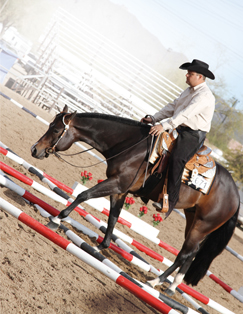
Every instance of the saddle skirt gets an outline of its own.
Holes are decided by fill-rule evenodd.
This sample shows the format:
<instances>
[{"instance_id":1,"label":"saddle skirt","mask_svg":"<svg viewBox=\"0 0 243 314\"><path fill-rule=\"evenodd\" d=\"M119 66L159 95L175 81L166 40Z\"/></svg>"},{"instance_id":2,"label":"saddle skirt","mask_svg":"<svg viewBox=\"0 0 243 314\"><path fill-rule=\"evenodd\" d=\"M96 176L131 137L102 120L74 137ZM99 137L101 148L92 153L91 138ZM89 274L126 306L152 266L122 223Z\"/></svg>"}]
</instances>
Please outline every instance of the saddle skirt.
<instances>
[{"instance_id":1,"label":"saddle skirt","mask_svg":"<svg viewBox=\"0 0 243 314\"><path fill-rule=\"evenodd\" d=\"M205 194L209 194L216 172L216 165L214 160L211 155L212 150L204 144L186 164L183 173L182 178L182 182L187 185ZM178 136L178 132L175 129L170 132L165 132L161 134L156 138L152 152L149 161L150 163L154 164L163 154L171 152Z\"/></svg>"}]
</instances>

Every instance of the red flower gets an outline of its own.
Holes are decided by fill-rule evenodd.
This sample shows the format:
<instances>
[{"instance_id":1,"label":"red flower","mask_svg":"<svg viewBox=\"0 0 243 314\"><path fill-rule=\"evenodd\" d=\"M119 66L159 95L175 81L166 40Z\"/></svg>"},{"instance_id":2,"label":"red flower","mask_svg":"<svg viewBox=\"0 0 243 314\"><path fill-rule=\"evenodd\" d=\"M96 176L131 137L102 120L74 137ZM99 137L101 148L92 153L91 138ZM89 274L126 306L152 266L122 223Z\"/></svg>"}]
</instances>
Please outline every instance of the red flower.
<instances>
[{"instance_id":1,"label":"red flower","mask_svg":"<svg viewBox=\"0 0 243 314\"><path fill-rule=\"evenodd\" d=\"M162 220L163 222L163 220L159 213L156 215L157 214L153 214L153 226L157 226Z\"/></svg>"},{"instance_id":2,"label":"red flower","mask_svg":"<svg viewBox=\"0 0 243 314\"><path fill-rule=\"evenodd\" d=\"M128 197L125 198L125 203L124 203L125 205L125 209L129 209L130 206L135 203L135 201L131 196L130 198Z\"/></svg>"},{"instance_id":3,"label":"red flower","mask_svg":"<svg viewBox=\"0 0 243 314\"><path fill-rule=\"evenodd\" d=\"M99 183L100 183L104 181L105 180L101 180L101 179L96 182Z\"/></svg>"},{"instance_id":4,"label":"red flower","mask_svg":"<svg viewBox=\"0 0 243 314\"><path fill-rule=\"evenodd\" d=\"M85 185L87 181L88 180L92 180L93 178L92 177L92 173L89 172L89 174L86 170L83 172L81 172L81 182Z\"/></svg>"},{"instance_id":5,"label":"red flower","mask_svg":"<svg viewBox=\"0 0 243 314\"><path fill-rule=\"evenodd\" d=\"M147 214L147 210L148 210L146 206L142 206L140 209L140 212L138 216L141 217L145 214Z\"/></svg>"},{"instance_id":6,"label":"red flower","mask_svg":"<svg viewBox=\"0 0 243 314\"><path fill-rule=\"evenodd\" d=\"M141 208L145 215L146 213L147 215L147 212L148 210L146 206L142 206Z\"/></svg>"},{"instance_id":7,"label":"red flower","mask_svg":"<svg viewBox=\"0 0 243 314\"><path fill-rule=\"evenodd\" d=\"M131 196L130 201L130 203L131 205L135 203L135 201Z\"/></svg>"}]
</instances>

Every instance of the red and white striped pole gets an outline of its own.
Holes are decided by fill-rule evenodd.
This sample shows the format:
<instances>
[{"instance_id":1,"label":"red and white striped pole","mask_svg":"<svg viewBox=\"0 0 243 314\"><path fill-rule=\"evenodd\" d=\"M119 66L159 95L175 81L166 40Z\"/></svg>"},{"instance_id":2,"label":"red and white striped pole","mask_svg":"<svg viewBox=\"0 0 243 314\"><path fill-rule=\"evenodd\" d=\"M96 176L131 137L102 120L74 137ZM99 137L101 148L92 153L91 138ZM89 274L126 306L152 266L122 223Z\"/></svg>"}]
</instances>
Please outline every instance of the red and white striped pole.
<instances>
[{"instance_id":1,"label":"red and white striped pole","mask_svg":"<svg viewBox=\"0 0 243 314\"><path fill-rule=\"evenodd\" d=\"M64 198L70 202L74 201L62 191L64 191L72 195L73 195L74 191L73 189L64 184L43 172L30 164L20 157L8 150L3 147L0 147L0 153L1 153L19 164L24 166L28 171L38 176L42 182L47 183L52 190L57 194ZM137 230L137 227L134 227L134 223L127 220L121 217L118 218L118 223L120 223L130 228L135 231ZM99 211L107 216L109 216L109 211L108 209L99 207ZM2 146L3 144L0 141L0 143ZM130 214L133 217L132 215Z\"/></svg>"},{"instance_id":2,"label":"red and white striped pole","mask_svg":"<svg viewBox=\"0 0 243 314\"><path fill-rule=\"evenodd\" d=\"M40 192L65 205L67 206L71 203L64 199L60 196L46 188L41 185L23 174L2 162L0 162L0 169L1 169L19 180L32 187ZM135 247L158 261L162 262L168 266L171 266L171 262L158 253L154 251L137 241L116 229L115 228L114 232L117 236ZM88 213L83 209L79 206L74 209L76 211L86 219L98 228L105 226L106 228L106 224L99 219Z\"/></svg>"},{"instance_id":3,"label":"red and white striped pole","mask_svg":"<svg viewBox=\"0 0 243 314\"><path fill-rule=\"evenodd\" d=\"M53 215L58 215L59 211L50 205L46 203L22 188L8 179L0 175L0 183L14 191L24 198L34 203L38 204L44 208ZM217 310L221 313L226 314L232 314L232 312L213 300L207 297L188 286L182 283L177 287L186 293L190 295L205 304ZM110 248L122 256L126 259L143 269L148 271L147 267L152 266L147 264L144 268L143 261L136 259L135 261L135 256L133 256L122 249L118 247L111 243ZM102 237L92 231L89 231L93 234L90 236L97 238L97 242L101 243L103 239ZM87 232L87 228L83 226L85 228L85 232L83 229L79 229L81 224L75 221L75 227L85 233L89 235ZM168 279L173 281L173 277L169 275ZM69 222L72 224L72 218L68 217ZM94 226L97 222L94 218ZM167 260L171 266L172 262ZM203 308L201 311L203 314ZM163 256L160 257L163 259ZM41 209L37 207L39 210Z\"/></svg>"},{"instance_id":4,"label":"red and white striped pole","mask_svg":"<svg viewBox=\"0 0 243 314\"><path fill-rule=\"evenodd\" d=\"M0 163L0 169L1 169L14 176L18 179L27 184L37 189L43 193L48 195L54 195L54 199L56 200L56 197L60 198L62 204L69 205L70 203L54 193L54 192L47 189L21 173L7 165L1 162ZM172 262L165 258L161 255L147 247L139 242L117 230L113 232L125 241L136 247L136 248L145 253L153 258L158 260L162 262L168 266L171 266ZM209 305L210 302L213 306L221 308L222 306L218 304L209 298L199 294L193 289L187 286L182 283L180 287L183 291L189 294L205 304ZM214 275L208 271L207 274L209 277L222 286L225 290L231 294L241 302L243 302L243 297L236 291L230 287ZM105 224L95 217L89 214L84 210L79 207L76 207L75 210L87 220L99 228ZM163 248L168 250L175 255L177 255L179 251L175 249L170 251L171 246L170 246L158 239L157 240L163 243Z\"/></svg>"},{"instance_id":5,"label":"red and white striped pole","mask_svg":"<svg viewBox=\"0 0 243 314\"><path fill-rule=\"evenodd\" d=\"M0 197L0 207L19 220L51 241L80 259L87 264L93 267L124 288L130 292L162 313L169 314L178 314L178 312L172 309L168 306L146 292L130 281L99 261L94 258L84 251L83 251L72 243L62 237L23 212L19 209L6 201Z\"/></svg>"},{"instance_id":6,"label":"red and white striped pole","mask_svg":"<svg viewBox=\"0 0 243 314\"><path fill-rule=\"evenodd\" d=\"M43 209L53 216L56 216L61 212L55 208L37 197L23 188L19 186L4 176L0 174L0 184L10 189L28 201L36 205L39 210ZM111 249L133 264L137 266L146 271L153 271L157 275L159 275L159 271L157 270L149 264L140 259L121 247L119 247L112 243L111 242L109 248ZM70 222L72 226L76 227L79 230L91 237L95 237L96 241L100 244L103 240L103 237L102 237L93 231L89 230L89 229L78 222L69 217L68 217L63 220Z\"/></svg>"}]
</instances>

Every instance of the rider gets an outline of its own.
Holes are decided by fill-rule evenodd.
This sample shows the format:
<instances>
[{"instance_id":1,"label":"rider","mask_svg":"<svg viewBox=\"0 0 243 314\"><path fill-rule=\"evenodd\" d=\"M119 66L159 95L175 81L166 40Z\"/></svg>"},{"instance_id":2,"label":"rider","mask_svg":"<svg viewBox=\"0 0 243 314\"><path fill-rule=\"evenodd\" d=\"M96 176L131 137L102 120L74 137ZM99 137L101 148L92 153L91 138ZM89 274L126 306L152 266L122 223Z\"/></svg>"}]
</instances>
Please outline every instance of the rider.
<instances>
[{"instance_id":1,"label":"rider","mask_svg":"<svg viewBox=\"0 0 243 314\"><path fill-rule=\"evenodd\" d=\"M166 217L171 213L179 198L179 193L182 175L185 165L197 151L205 140L206 134L210 129L215 107L215 98L205 81L206 77L215 80L214 74L209 69L209 65L199 60L194 59L191 63L189 62L182 64L179 68L183 70L187 70L186 79L186 83L190 86L176 99L171 103L169 103L154 115L154 121L161 123L151 127L150 134L157 136L166 130L171 130L176 128L179 134L175 146L172 151L169 161L168 182L169 208ZM144 117L140 121L147 124L153 122L152 117ZM162 202L152 204L158 211L162 211Z\"/></svg>"}]
</instances>

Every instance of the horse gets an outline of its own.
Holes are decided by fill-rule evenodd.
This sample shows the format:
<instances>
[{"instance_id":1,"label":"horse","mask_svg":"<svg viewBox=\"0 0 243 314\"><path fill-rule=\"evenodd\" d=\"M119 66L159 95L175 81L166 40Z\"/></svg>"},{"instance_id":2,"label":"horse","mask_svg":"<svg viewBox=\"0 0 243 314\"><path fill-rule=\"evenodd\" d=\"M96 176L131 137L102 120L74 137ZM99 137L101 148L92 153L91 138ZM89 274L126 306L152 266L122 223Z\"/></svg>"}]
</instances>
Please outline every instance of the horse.
<instances>
[{"instance_id":1,"label":"horse","mask_svg":"<svg viewBox=\"0 0 243 314\"><path fill-rule=\"evenodd\" d=\"M99 251L109 247L113 230L118 219L126 197L128 193L138 196L144 181L150 176L147 170L148 157L152 138L149 134L151 126L134 120L115 116L96 113L69 113L66 104L62 112L58 113L46 132L31 148L32 157L43 159L51 154L69 149L74 142L82 141L90 145L103 155L107 163L106 175L107 179L78 195L72 204L60 212L48 225L52 229L57 229L62 219L66 218L76 206L89 199L101 197L110 196L110 211L107 228L103 242L97 247ZM153 287L164 282L169 275L179 267L179 271L176 275L174 281L166 291L168 295L173 295L177 286L184 280L187 284L196 285L204 276L213 260L224 250L232 235L237 222L240 200L238 190L229 172L220 164L216 163L216 175L209 194L203 194L182 183L180 188L179 199L176 207L184 210L186 219L185 238L183 245L173 264L160 276L146 283ZM141 196L156 201L161 190Z\"/></svg>"}]
</instances>

